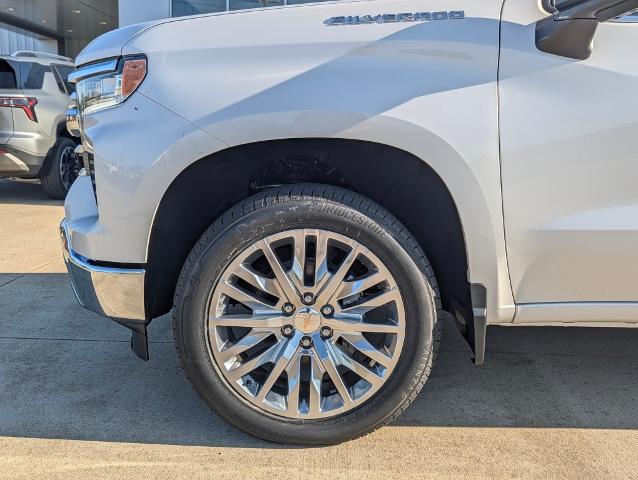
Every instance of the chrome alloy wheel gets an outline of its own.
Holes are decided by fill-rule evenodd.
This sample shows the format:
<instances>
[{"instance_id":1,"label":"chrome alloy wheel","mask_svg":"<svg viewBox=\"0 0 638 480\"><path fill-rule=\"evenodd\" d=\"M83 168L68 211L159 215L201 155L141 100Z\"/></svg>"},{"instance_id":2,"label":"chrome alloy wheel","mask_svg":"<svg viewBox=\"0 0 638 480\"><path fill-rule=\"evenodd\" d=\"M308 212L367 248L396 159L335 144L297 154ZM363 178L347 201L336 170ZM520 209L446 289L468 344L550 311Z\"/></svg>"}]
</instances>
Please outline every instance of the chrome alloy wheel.
<instances>
[{"instance_id":1,"label":"chrome alloy wheel","mask_svg":"<svg viewBox=\"0 0 638 480\"><path fill-rule=\"evenodd\" d=\"M398 362L402 349L405 331L405 311L401 294L394 278L379 258L356 241L340 234L318 229L296 229L269 236L244 251L226 268L210 295L207 324L209 353L218 370L229 386L255 409L294 419L310 419L334 416L352 410L375 394L387 381Z\"/></svg>"}]
</instances>

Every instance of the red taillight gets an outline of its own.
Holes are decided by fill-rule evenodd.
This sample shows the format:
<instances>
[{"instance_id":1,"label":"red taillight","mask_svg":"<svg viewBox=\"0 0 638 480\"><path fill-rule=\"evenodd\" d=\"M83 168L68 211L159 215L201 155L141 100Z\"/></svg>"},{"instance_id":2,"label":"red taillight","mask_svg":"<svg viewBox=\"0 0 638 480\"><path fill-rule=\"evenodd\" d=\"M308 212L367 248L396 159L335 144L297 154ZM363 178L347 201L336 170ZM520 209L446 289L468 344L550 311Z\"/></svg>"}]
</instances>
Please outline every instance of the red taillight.
<instances>
[{"instance_id":1,"label":"red taillight","mask_svg":"<svg viewBox=\"0 0 638 480\"><path fill-rule=\"evenodd\" d=\"M38 121L35 111L35 107L38 103L36 98L32 97L0 97L0 107L17 108L23 110L29 119L34 122Z\"/></svg>"}]
</instances>

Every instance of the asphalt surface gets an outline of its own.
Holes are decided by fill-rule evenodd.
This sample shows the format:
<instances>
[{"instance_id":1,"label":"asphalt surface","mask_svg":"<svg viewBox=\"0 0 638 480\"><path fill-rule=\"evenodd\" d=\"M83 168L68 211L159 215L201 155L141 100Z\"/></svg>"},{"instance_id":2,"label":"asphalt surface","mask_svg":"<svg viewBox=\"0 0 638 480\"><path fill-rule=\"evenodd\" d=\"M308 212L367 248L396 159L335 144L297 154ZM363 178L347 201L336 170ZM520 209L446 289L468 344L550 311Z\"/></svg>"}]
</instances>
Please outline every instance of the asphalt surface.
<instances>
[{"instance_id":1,"label":"asphalt surface","mask_svg":"<svg viewBox=\"0 0 638 480\"><path fill-rule=\"evenodd\" d=\"M286 447L254 439L225 424L202 404L181 372L173 346L169 317L155 320L150 329L150 362L142 362L130 351L128 331L81 308L73 297L61 257L57 226L63 214L62 202L47 201L39 186L0 180L0 479L77 478L325 478L407 479L514 478L638 479L638 329L495 328L489 329L487 363L479 368L472 366L470 353L452 324L445 326L443 345L431 378L417 400L394 424L356 441L325 448Z\"/></svg>"}]
</instances>

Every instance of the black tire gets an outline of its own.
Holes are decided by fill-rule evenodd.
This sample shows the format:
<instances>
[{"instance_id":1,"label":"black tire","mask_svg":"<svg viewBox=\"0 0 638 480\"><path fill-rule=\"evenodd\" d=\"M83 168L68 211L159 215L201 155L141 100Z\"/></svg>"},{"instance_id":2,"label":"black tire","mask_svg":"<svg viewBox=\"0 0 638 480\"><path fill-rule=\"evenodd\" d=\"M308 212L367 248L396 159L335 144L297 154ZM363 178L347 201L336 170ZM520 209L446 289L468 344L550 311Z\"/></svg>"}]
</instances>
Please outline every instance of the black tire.
<instances>
[{"instance_id":1,"label":"black tire","mask_svg":"<svg viewBox=\"0 0 638 480\"><path fill-rule=\"evenodd\" d=\"M72 181L67 180L66 185L61 172L61 163L67 159L66 155L70 149L75 149L76 143L71 139L64 137L60 137L48 161L46 172L40 179L43 189L48 196L53 199L61 200L65 198L71 185Z\"/></svg>"},{"instance_id":2,"label":"black tire","mask_svg":"<svg viewBox=\"0 0 638 480\"><path fill-rule=\"evenodd\" d=\"M336 187L314 184L297 184L277 188L252 196L228 211L204 233L191 252L183 268L176 288L173 311L174 336L181 363L196 391L207 405L227 421L249 434L278 443L315 445L334 444L364 435L389 423L405 410L415 398L428 378L440 339L441 329L437 314L440 307L438 289L432 268L416 240L400 222L381 206L358 194ZM326 228L357 240L381 259L394 275L404 300L406 312L406 333L402 351L395 369L376 395L356 408L338 416L314 420L291 419L256 409L241 400L229 387L212 360L207 346L206 317L210 292L227 265L243 250L266 236L294 228Z\"/></svg>"}]
</instances>

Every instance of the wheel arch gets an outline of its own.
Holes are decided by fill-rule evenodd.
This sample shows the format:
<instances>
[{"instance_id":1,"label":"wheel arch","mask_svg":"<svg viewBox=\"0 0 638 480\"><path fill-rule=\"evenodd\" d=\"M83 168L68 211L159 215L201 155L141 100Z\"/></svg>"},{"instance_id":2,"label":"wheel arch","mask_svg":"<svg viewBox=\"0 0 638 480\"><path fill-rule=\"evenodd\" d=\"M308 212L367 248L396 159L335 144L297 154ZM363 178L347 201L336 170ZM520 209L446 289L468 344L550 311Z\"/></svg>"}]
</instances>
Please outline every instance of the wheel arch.
<instances>
[{"instance_id":1,"label":"wheel arch","mask_svg":"<svg viewBox=\"0 0 638 480\"><path fill-rule=\"evenodd\" d=\"M66 128L66 121L62 121L60 122L59 122L56 128L56 140L61 137L69 138L73 140L77 143L79 143L79 141L77 137L73 137L68 131Z\"/></svg>"},{"instance_id":2,"label":"wheel arch","mask_svg":"<svg viewBox=\"0 0 638 480\"><path fill-rule=\"evenodd\" d=\"M402 222L418 240L429 259L439 282L444 309L451 310L455 301L471 313L470 285L468 281L468 256L461 217L451 193L441 177L425 162L411 153L387 145L361 140L313 138L263 141L229 148L205 157L189 165L175 178L166 191L156 211L149 238L146 281L147 310L151 318L161 315L170 310L175 286L184 261L197 240L211 223L232 206L256 192L273 185L304 182L323 183L351 189L381 204Z\"/></svg>"},{"instance_id":3,"label":"wheel arch","mask_svg":"<svg viewBox=\"0 0 638 480\"><path fill-rule=\"evenodd\" d=\"M43 162L39 172L38 171L38 176L43 176L49 173L53 159L53 155L57 146L59 142L60 138L67 138L73 141L77 144L79 144L79 139L71 135L67 130L65 121L60 121L56 126L54 131L55 135L54 141L52 145L46 155Z\"/></svg>"}]
</instances>

